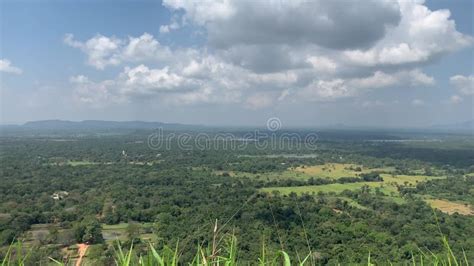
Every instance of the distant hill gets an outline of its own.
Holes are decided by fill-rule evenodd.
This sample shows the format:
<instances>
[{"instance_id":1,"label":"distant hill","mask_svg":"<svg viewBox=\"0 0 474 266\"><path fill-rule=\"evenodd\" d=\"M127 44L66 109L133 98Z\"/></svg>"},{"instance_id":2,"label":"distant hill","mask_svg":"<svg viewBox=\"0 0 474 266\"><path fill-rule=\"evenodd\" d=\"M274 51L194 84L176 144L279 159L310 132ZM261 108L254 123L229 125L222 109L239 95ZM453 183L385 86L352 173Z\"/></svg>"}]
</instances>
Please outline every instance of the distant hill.
<instances>
[{"instance_id":1,"label":"distant hill","mask_svg":"<svg viewBox=\"0 0 474 266\"><path fill-rule=\"evenodd\" d=\"M113 121L91 120L78 121L56 120L44 120L40 121L31 121L19 126L23 128L36 129L93 129L155 129L160 127L175 128L181 128L194 127L191 125L187 125L172 123L153 122L137 121Z\"/></svg>"}]
</instances>

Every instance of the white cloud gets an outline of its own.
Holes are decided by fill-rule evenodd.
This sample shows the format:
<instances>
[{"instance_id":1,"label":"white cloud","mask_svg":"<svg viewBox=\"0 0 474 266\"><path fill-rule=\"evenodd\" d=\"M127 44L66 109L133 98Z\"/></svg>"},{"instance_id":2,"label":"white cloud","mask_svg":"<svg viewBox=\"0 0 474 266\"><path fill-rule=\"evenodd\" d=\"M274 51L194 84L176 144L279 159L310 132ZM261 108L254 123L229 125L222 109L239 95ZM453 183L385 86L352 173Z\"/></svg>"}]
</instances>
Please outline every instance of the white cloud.
<instances>
[{"instance_id":1,"label":"white cloud","mask_svg":"<svg viewBox=\"0 0 474 266\"><path fill-rule=\"evenodd\" d=\"M432 11L423 5L423 1L410 1L400 0L399 2L402 18L398 26L388 31L386 36L372 48L366 51L360 50L354 50L343 52L350 63L360 66L380 66L422 64L442 55L472 45L473 41L472 37L461 33L456 30L454 21L450 19L450 12L447 10L440 10Z\"/></svg>"},{"instance_id":2,"label":"white cloud","mask_svg":"<svg viewBox=\"0 0 474 266\"><path fill-rule=\"evenodd\" d=\"M163 45L152 35L145 33L141 36L122 39L97 35L83 42L75 40L72 35L66 35L64 43L82 50L87 56L87 63L99 69L119 65L129 65L113 80L114 88L106 88L111 99L127 99L156 96L160 101L168 103L239 103L249 108L269 107L270 103L335 100L340 98L357 97L374 90L392 87L407 87L432 86L436 80L422 71L422 67L447 54L469 46L474 42L472 37L458 32L448 10L430 10L419 0L349 2L344 0L326 1L269 1L263 2L226 0L222 1L209 1L165 0L163 4L173 12L170 24L160 26L160 32L165 33L188 26L203 33L208 42L197 48L173 48ZM466 85L462 78L453 77L451 82L464 94L472 93L472 81ZM99 81L94 86L104 85Z\"/></svg>"},{"instance_id":3,"label":"white cloud","mask_svg":"<svg viewBox=\"0 0 474 266\"><path fill-rule=\"evenodd\" d=\"M368 89L381 88L391 86L396 84L400 81L399 80L395 75L390 75L380 71L376 71L372 76L361 78L354 79L350 81L353 87L364 89Z\"/></svg>"},{"instance_id":4,"label":"white cloud","mask_svg":"<svg viewBox=\"0 0 474 266\"><path fill-rule=\"evenodd\" d=\"M227 18L235 14L234 8L230 5L230 1L220 1L206 0L197 2L195 1L179 1L163 1L163 4L169 8L174 10L183 9L187 11L186 16L191 19L195 22L201 25L205 24L209 21Z\"/></svg>"},{"instance_id":5,"label":"white cloud","mask_svg":"<svg viewBox=\"0 0 474 266\"><path fill-rule=\"evenodd\" d=\"M183 90L188 89L192 82L174 73L170 72L168 66L161 69L150 69L144 65L140 65L134 68L126 67L119 77L123 85L124 91L125 93L146 95L147 94L151 94L157 92Z\"/></svg>"},{"instance_id":6,"label":"white cloud","mask_svg":"<svg viewBox=\"0 0 474 266\"><path fill-rule=\"evenodd\" d=\"M257 93L248 97L245 101L245 105L247 108L255 110L260 109L271 106L273 104L274 100L272 96L268 93Z\"/></svg>"},{"instance_id":7,"label":"white cloud","mask_svg":"<svg viewBox=\"0 0 474 266\"><path fill-rule=\"evenodd\" d=\"M455 75L457 76L453 76L450 78L450 82L461 94L466 95L474 95L474 75L467 76L459 75Z\"/></svg>"},{"instance_id":8,"label":"white cloud","mask_svg":"<svg viewBox=\"0 0 474 266\"><path fill-rule=\"evenodd\" d=\"M22 72L22 70L20 68L13 66L9 60L5 59L0 59L0 72L10 73L15 74L21 74Z\"/></svg>"},{"instance_id":9,"label":"white cloud","mask_svg":"<svg viewBox=\"0 0 474 266\"><path fill-rule=\"evenodd\" d=\"M456 95L452 95L449 100L449 103L453 104L457 104L462 102L463 100L460 96Z\"/></svg>"},{"instance_id":10,"label":"white cloud","mask_svg":"<svg viewBox=\"0 0 474 266\"><path fill-rule=\"evenodd\" d=\"M420 70L418 69L417 69L410 71L408 74L411 79L411 80L410 84L414 86L420 85L423 86L430 86L435 84L435 81L433 77L427 75Z\"/></svg>"},{"instance_id":11,"label":"white cloud","mask_svg":"<svg viewBox=\"0 0 474 266\"><path fill-rule=\"evenodd\" d=\"M137 38L130 37L127 45L123 48L122 55L122 60L127 61L145 61L153 59L156 60L168 60L172 57L172 53L168 46L162 46L153 36L145 32L143 35Z\"/></svg>"},{"instance_id":12,"label":"white cloud","mask_svg":"<svg viewBox=\"0 0 474 266\"><path fill-rule=\"evenodd\" d=\"M171 31L179 29L181 26L177 21L177 16L173 16L170 23L166 25L161 25L159 29L159 32L163 34L171 32Z\"/></svg>"},{"instance_id":13,"label":"white cloud","mask_svg":"<svg viewBox=\"0 0 474 266\"><path fill-rule=\"evenodd\" d=\"M120 64L123 62L132 62L156 60L168 61L172 56L172 53L168 46L162 46L151 34L145 33L138 37L131 37L127 40L123 40L113 37L108 37L98 34L92 38L84 42L77 41L72 34L66 34L63 41L68 45L72 47L81 49L88 57L87 63L96 68L102 70L109 66L115 66Z\"/></svg>"},{"instance_id":14,"label":"white cloud","mask_svg":"<svg viewBox=\"0 0 474 266\"><path fill-rule=\"evenodd\" d=\"M119 52L120 50L121 40L113 37L110 38L99 34L88 40L84 43L74 40L74 36L71 34L66 34L64 38L64 42L72 47L81 49L88 57L88 64L92 65L98 69L103 69L107 66L112 65L117 65L121 63Z\"/></svg>"},{"instance_id":15,"label":"white cloud","mask_svg":"<svg viewBox=\"0 0 474 266\"><path fill-rule=\"evenodd\" d=\"M333 60L329 58L321 56L310 56L307 58L307 62L309 62L314 70L316 70L316 72L330 73L334 73L337 69L337 63Z\"/></svg>"},{"instance_id":16,"label":"white cloud","mask_svg":"<svg viewBox=\"0 0 474 266\"><path fill-rule=\"evenodd\" d=\"M323 80L315 80L310 84L300 91L298 96L307 100L314 101L319 101L330 100L345 97L352 96L356 94L355 88L349 87L345 81L341 79L336 79L327 81Z\"/></svg>"},{"instance_id":17,"label":"white cloud","mask_svg":"<svg viewBox=\"0 0 474 266\"><path fill-rule=\"evenodd\" d=\"M361 2L341 1L261 1L257 3L253 1L182 1L168 0L163 3L172 10L181 10L185 12L185 16L188 20L206 28L211 44L218 47L227 47L242 44L285 44L310 43L325 47L340 49L368 47L384 36L387 27L397 25L400 19L400 12L398 6L390 1L365 1Z\"/></svg>"},{"instance_id":18,"label":"white cloud","mask_svg":"<svg viewBox=\"0 0 474 266\"><path fill-rule=\"evenodd\" d=\"M458 32L448 10L431 11L424 5L424 1L415 0L350 2L346 1L269 1L256 3L249 1L180 1L171 0L164 1L164 5L174 11L184 12L183 18L206 29L210 45L231 53L233 58L246 58L239 61L251 60L255 55L266 54L271 62L286 62L289 68L299 64L291 59L306 61L313 57L323 56L317 52L306 57L288 59L283 51L303 51L317 47L333 50L333 60L343 61L336 63L358 67L390 67L388 66L422 64L442 55L468 46L473 43L473 37ZM267 64L270 69L275 64ZM270 53L272 50L281 52Z\"/></svg>"},{"instance_id":19,"label":"white cloud","mask_svg":"<svg viewBox=\"0 0 474 266\"><path fill-rule=\"evenodd\" d=\"M404 85L408 86L421 85L431 85L434 83L434 79L428 76L419 70L408 71L402 71L389 74L379 71L376 72L372 75L366 77L345 79L319 80L315 80L299 92L302 99L317 101L323 101L356 96L368 91L387 87Z\"/></svg>"}]
</instances>

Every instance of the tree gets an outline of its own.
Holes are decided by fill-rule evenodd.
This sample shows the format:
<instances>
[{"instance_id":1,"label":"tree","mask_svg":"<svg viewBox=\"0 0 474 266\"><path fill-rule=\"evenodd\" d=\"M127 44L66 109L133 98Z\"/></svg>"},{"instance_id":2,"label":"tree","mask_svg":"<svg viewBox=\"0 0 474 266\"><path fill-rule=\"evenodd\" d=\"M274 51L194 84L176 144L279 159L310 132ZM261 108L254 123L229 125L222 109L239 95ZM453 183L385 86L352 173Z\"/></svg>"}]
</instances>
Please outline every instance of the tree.
<instances>
[{"instance_id":1,"label":"tree","mask_svg":"<svg viewBox=\"0 0 474 266\"><path fill-rule=\"evenodd\" d=\"M12 243L15 238L15 233L14 231L10 229L5 229L7 230L3 230L0 234L0 245L8 245Z\"/></svg>"},{"instance_id":2,"label":"tree","mask_svg":"<svg viewBox=\"0 0 474 266\"><path fill-rule=\"evenodd\" d=\"M86 243L90 244L101 243L103 242L102 231L101 224L95 219L86 219L81 222L81 223L76 225L74 228L74 233L75 237L78 242Z\"/></svg>"},{"instance_id":3,"label":"tree","mask_svg":"<svg viewBox=\"0 0 474 266\"><path fill-rule=\"evenodd\" d=\"M127 227L127 232L128 238L131 242L135 244L139 242L140 238L140 225L135 222L129 222L128 226Z\"/></svg>"}]
</instances>

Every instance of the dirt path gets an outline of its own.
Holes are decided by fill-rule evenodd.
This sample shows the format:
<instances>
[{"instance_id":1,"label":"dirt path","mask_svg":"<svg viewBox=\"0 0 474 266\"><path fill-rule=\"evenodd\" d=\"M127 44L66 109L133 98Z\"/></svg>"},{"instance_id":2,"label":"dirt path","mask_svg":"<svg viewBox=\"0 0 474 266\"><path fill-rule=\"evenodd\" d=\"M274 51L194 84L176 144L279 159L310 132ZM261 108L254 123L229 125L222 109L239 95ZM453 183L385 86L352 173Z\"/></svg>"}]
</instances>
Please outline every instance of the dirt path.
<instances>
[{"instance_id":1,"label":"dirt path","mask_svg":"<svg viewBox=\"0 0 474 266\"><path fill-rule=\"evenodd\" d=\"M85 255L89 246L90 245L84 244L78 244L77 243L78 249L79 258L77 260L75 265L77 266L81 266L83 256Z\"/></svg>"}]
</instances>

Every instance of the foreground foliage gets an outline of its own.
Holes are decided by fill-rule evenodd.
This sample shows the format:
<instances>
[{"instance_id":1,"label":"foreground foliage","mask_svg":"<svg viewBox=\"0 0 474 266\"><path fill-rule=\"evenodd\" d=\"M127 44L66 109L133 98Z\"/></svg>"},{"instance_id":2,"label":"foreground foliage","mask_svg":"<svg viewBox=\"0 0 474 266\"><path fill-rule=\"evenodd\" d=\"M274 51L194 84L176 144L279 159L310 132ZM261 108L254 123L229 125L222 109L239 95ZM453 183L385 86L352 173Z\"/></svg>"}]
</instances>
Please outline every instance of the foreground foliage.
<instances>
[{"instance_id":1,"label":"foreground foliage","mask_svg":"<svg viewBox=\"0 0 474 266\"><path fill-rule=\"evenodd\" d=\"M199 245L195 254L190 261L183 261L180 256L181 254L178 243L174 249L165 246L160 252L149 242L145 251L136 250L133 245L125 249L119 242L115 245L113 257L113 264L119 266L152 266L156 265L160 266L193 265L199 266L204 265L224 265L228 266L241 265L241 260L238 255L237 238L230 235L222 245L217 242L217 236L215 234L211 245L207 247ZM464 265L470 265L468 258L464 252L461 258L455 256L446 238L442 236L442 241L444 248L444 252L440 254L435 254L429 251L424 252L420 248L412 253L409 265L417 266L430 265L455 265L459 266ZM264 244L261 247L261 252L257 260L250 264L263 266L268 265L283 265L287 266L294 265L319 265L311 252L303 257L298 256L292 257L282 249L270 256ZM10 245L6 255L2 261L2 266L19 266L30 265L27 263L29 254L25 252L20 241ZM366 263L358 263L358 265L366 265L370 266L374 265L369 252ZM69 263L50 258L51 262L57 265L69 265ZM390 260L383 264L393 265Z\"/></svg>"}]
</instances>

